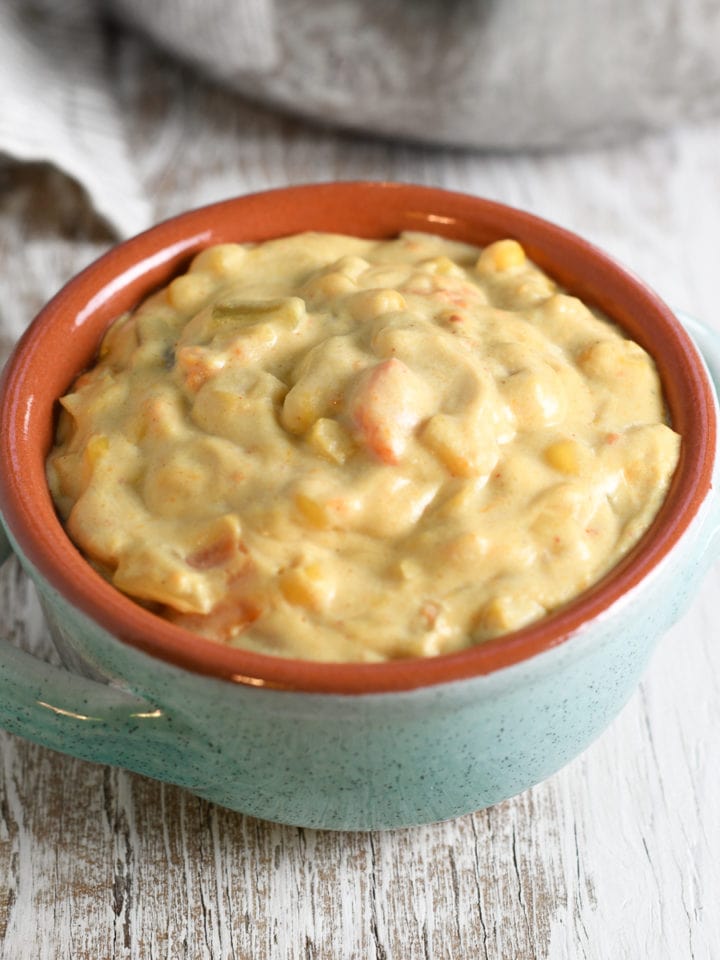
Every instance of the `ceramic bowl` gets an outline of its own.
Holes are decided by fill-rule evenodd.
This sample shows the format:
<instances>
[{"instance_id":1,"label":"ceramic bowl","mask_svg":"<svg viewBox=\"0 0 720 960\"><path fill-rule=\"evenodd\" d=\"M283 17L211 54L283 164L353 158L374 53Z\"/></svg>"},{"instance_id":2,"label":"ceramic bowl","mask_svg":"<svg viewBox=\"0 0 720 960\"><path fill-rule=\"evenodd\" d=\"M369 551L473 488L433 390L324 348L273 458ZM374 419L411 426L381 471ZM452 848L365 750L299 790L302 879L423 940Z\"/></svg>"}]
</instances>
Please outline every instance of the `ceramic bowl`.
<instances>
[{"instance_id":1,"label":"ceramic bowl","mask_svg":"<svg viewBox=\"0 0 720 960\"><path fill-rule=\"evenodd\" d=\"M289 824L338 829L388 828L446 819L496 803L547 777L583 750L615 716L631 693L657 639L681 614L714 553L720 510L712 489L716 481L717 406L713 381L720 369L720 347L713 332L688 319L691 334L652 292L595 247L548 222L493 202L430 188L388 183L341 183L290 188L234 199L178 216L110 251L70 282L41 312L20 342L5 371L0 402L0 502L7 539L0 535L2 557L13 549L36 587L66 668L55 668L0 640L0 722L6 729L78 757L122 766L176 784L237 811ZM308 229L387 238L405 229L430 231L481 245L508 235L520 240L534 260L572 292L602 309L653 354L660 372L673 425L683 436L681 457L669 494L655 522L634 550L593 589L537 624L457 654L381 664L325 664L271 657L223 647L184 631L134 604L95 573L71 544L55 514L45 479L44 461L52 441L56 401L93 356L107 324L181 270L200 249L214 242L263 240Z\"/></svg>"}]
</instances>

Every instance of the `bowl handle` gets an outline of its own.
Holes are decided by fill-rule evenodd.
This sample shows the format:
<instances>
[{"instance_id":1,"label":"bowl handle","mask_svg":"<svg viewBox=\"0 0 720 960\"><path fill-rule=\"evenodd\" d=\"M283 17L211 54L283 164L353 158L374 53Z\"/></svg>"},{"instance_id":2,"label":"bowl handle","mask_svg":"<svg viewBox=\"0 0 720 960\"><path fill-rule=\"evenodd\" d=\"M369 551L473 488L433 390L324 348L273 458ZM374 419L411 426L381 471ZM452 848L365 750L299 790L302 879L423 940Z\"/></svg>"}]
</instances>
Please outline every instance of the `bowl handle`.
<instances>
[{"instance_id":1,"label":"bowl handle","mask_svg":"<svg viewBox=\"0 0 720 960\"><path fill-rule=\"evenodd\" d=\"M716 398L720 398L720 331L716 330L694 317L681 311L676 311L676 315L683 326L691 336L703 359L716 393ZM703 559L703 568L708 569L720 556L720 493L715 489L711 510L707 523ZM716 458L720 456L720 437L719 437Z\"/></svg>"},{"instance_id":2,"label":"bowl handle","mask_svg":"<svg viewBox=\"0 0 720 960\"><path fill-rule=\"evenodd\" d=\"M179 733L177 719L172 724L164 713L145 701L117 688L91 680L45 662L16 647L7 639L0 637L0 727L47 747L87 760L105 763L115 763L138 772L179 783L183 781L183 771L188 769L188 743ZM13 553L0 519L0 566Z\"/></svg>"}]
</instances>

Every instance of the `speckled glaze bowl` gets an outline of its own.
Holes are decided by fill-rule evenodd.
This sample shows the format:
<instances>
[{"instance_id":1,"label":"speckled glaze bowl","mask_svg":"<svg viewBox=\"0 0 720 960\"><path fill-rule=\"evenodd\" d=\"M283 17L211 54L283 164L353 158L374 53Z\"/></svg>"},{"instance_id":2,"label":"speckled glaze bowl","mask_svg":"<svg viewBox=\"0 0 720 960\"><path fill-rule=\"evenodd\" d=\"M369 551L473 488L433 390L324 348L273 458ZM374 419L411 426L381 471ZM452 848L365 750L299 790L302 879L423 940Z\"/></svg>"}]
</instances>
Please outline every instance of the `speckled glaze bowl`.
<instances>
[{"instance_id":1,"label":"speckled glaze bowl","mask_svg":"<svg viewBox=\"0 0 720 960\"><path fill-rule=\"evenodd\" d=\"M628 699L657 639L681 615L702 574L714 559L720 516L716 486L717 403L713 383L720 375L720 344L715 334L689 318L683 324L643 284L582 239L535 217L482 199L416 186L376 183L344 183L290 188L231 200L181 215L115 248L74 279L46 306L24 336L4 372L0 412L0 550L3 560L12 549L34 581L67 670L52 667L0 640L0 723L10 731L78 757L125 767L179 785L232 809L283 823L338 829L390 828L446 819L493 804L538 782L572 759L601 732ZM194 636L140 608L97 575L69 541L54 511L45 480L44 461L52 440L56 400L89 362L108 323L182 269L201 247L224 241L258 241L308 228L387 238L404 229L424 229L481 245L507 235L520 239L534 260L572 292L600 307L652 353L661 373L673 426L683 435L682 455L669 494L654 524L634 550L600 583L552 616L513 634L453 655L380 664L322 664L271 657L230 649Z\"/></svg>"}]
</instances>

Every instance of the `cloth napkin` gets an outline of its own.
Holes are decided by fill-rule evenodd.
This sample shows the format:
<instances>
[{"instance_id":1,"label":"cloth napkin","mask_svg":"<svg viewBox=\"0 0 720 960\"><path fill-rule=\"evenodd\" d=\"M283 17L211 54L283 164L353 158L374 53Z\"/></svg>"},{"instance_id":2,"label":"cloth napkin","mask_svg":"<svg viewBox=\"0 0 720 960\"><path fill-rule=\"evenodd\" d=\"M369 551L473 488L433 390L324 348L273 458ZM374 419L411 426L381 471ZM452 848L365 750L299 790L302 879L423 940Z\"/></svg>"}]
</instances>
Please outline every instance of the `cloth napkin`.
<instances>
[{"instance_id":1,"label":"cloth napkin","mask_svg":"<svg viewBox=\"0 0 720 960\"><path fill-rule=\"evenodd\" d=\"M78 181L87 190L96 210L120 236L133 234L150 224L150 205L134 173L119 112L106 71L103 35L95 4L90 0L28 0L4 0L0 7L0 154L18 162L50 162Z\"/></svg>"},{"instance_id":2,"label":"cloth napkin","mask_svg":"<svg viewBox=\"0 0 720 960\"><path fill-rule=\"evenodd\" d=\"M0 4L0 155L7 162L49 162L73 178L86 190L95 209L119 237L131 235L151 225L151 206L143 192L129 149L120 105L114 93L106 43L110 5L94 0L4 0ZM147 5L149 23L162 30L164 39L179 55L197 59L239 56L249 69L264 71L277 61L270 0L155 0ZM131 24L135 19L132 8L122 12Z\"/></svg>"}]
</instances>

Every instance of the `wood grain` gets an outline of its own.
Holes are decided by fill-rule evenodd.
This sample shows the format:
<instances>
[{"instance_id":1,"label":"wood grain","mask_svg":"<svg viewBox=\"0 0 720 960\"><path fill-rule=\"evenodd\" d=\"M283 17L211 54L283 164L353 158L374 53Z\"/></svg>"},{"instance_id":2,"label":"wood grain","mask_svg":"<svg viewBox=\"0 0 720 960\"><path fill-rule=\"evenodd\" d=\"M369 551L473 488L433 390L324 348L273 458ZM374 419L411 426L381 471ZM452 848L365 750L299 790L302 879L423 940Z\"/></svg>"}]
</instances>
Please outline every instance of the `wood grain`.
<instances>
[{"instance_id":1,"label":"wood grain","mask_svg":"<svg viewBox=\"0 0 720 960\"><path fill-rule=\"evenodd\" d=\"M606 735L567 769L521 796L458 821L403 831L369 834L333 834L281 827L231 813L179 790L115 769L86 764L0 733L0 956L5 960L176 960L242 960L271 958L557 960L709 960L720 957L720 663L716 605L720 576L716 569L702 588L690 615L663 640L638 693ZM584 233L646 278L665 298L719 326L717 265L720 254L720 122L600 152L525 156L478 155L372 141L303 126L241 102L126 38L118 37L109 51L108 64L124 106L129 144L158 218L228 195L293 182L336 178L403 179L474 192L522 206ZM75 186L48 168L5 169L0 174L0 349L6 350L44 299L107 245L110 237ZM54 655L33 593L13 562L0 572L0 633L50 659Z\"/></svg>"}]
</instances>

